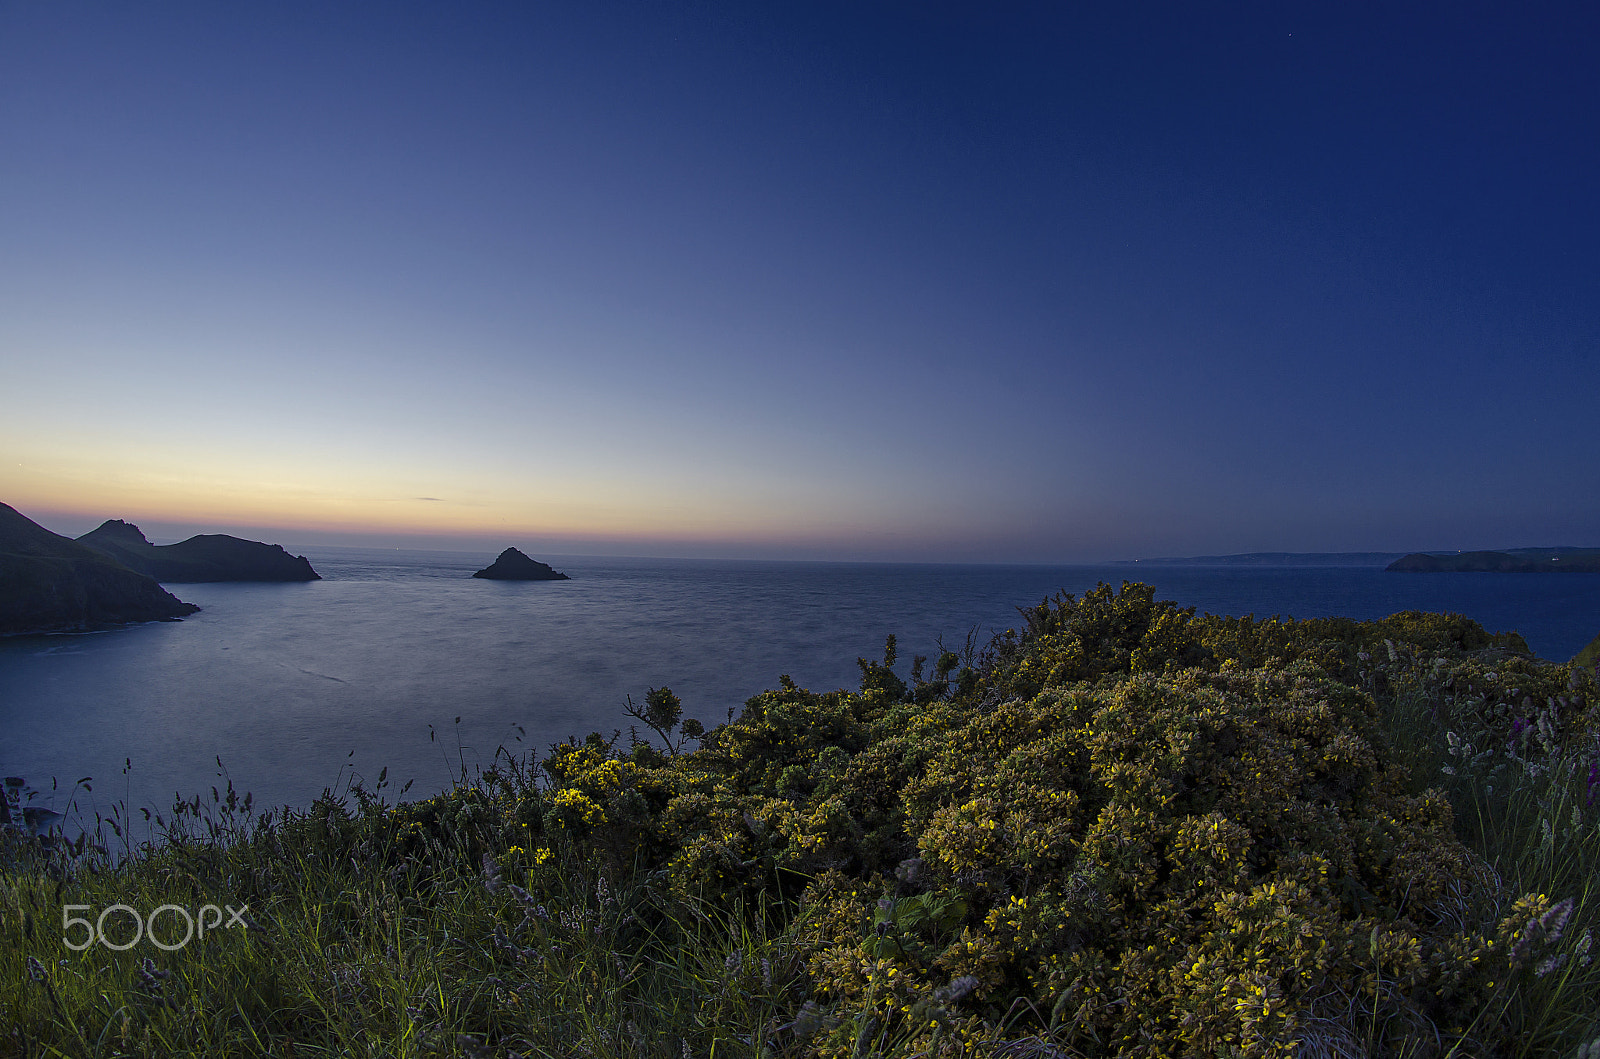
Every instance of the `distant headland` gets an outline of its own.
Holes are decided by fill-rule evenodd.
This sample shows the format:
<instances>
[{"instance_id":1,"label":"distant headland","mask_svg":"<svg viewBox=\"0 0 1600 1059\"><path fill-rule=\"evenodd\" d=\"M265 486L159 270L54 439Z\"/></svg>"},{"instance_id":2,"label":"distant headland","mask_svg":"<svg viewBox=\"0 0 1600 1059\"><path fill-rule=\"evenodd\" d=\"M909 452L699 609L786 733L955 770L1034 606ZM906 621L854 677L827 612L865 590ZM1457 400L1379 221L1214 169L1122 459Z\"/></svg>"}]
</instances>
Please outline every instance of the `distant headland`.
<instances>
[{"instance_id":1,"label":"distant headland","mask_svg":"<svg viewBox=\"0 0 1600 1059\"><path fill-rule=\"evenodd\" d=\"M1600 572L1600 548L1564 547L1508 549L1504 551L1364 552L1313 553L1263 552L1200 556L1147 558L1118 561L1112 565L1142 566L1308 567L1380 568L1397 572Z\"/></svg>"},{"instance_id":2,"label":"distant headland","mask_svg":"<svg viewBox=\"0 0 1600 1059\"><path fill-rule=\"evenodd\" d=\"M1402 557L1406 553L1353 552L1327 553L1254 552L1240 554L1150 558L1117 561L1116 565L1162 566L1227 566L1260 567L1288 566L1299 567L1382 567Z\"/></svg>"},{"instance_id":3,"label":"distant headland","mask_svg":"<svg viewBox=\"0 0 1600 1059\"><path fill-rule=\"evenodd\" d=\"M1388 565L1387 570L1401 572L1499 572L1532 573L1561 572L1600 573L1600 549L1580 548L1526 548L1504 551L1477 551L1448 554L1414 553L1405 556Z\"/></svg>"},{"instance_id":4,"label":"distant headland","mask_svg":"<svg viewBox=\"0 0 1600 1059\"><path fill-rule=\"evenodd\" d=\"M566 574L558 572L548 565L532 559L514 547L505 549L490 566L472 574L474 578L501 580L565 580L570 579Z\"/></svg>"},{"instance_id":5,"label":"distant headland","mask_svg":"<svg viewBox=\"0 0 1600 1059\"><path fill-rule=\"evenodd\" d=\"M77 541L119 562L130 569L167 583L190 583L236 581L293 582L321 580L304 556L292 556L278 545L249 541L223 534L199 534L176 544L160 546L150 543L137 526L121 520L109 520Z\"/></svg>"},{"instance_id":6,"label":"distant headland","mask_svg":"<svg viewBox=\"0 0 1600 1059\"><path fill-rule=\"evenodd\" d=\"M0 635L82 631L109 625L177 619L201 609L169 594L152 577L133 571L99 551L47 530L0 502Z\"/></svg>"}]
</instances>

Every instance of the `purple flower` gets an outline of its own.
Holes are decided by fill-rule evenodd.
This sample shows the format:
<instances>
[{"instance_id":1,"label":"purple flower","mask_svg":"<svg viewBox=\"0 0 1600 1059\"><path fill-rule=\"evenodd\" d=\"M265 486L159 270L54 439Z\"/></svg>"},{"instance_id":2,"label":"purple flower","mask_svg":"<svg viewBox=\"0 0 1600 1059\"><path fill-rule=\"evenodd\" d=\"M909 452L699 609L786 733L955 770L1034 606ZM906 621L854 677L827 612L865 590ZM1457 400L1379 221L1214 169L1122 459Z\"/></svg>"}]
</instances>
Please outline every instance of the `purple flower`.
<instances>
[{"instance_id":1,"label":"purple flower","mask_svg":"<svg viewBox=\"0 0 1600 1059\"><path fill-rule=\"evenodd\" d=\"M1538 921L1541 929L1552 944L1559 941L1575 905L1575 900L1570 897L1546 910Z\"/></svg>"}]
</instances>

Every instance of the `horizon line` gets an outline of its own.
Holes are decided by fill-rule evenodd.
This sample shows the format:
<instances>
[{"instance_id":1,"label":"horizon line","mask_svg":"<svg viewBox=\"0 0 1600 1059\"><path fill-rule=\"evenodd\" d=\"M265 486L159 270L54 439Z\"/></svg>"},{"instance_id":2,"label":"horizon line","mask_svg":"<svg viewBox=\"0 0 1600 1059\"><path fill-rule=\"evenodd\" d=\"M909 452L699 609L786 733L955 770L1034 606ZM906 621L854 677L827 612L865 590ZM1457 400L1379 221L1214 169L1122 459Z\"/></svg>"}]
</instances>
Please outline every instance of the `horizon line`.
<instances>
[{"instance_id":1,"label":"horizon line","mask_svg":"<svg viewBox=\"0 0 1600 1059\"><path fill-rule=\"evenodd\" d=\"M1600 549L1600 545L1505 544L1492 547L1422 548L1271 549L1217 550L1188 555L1160 554L1082 557L995 556L1008 549L994 542L893 541L871 531L854 541L839 538L810 541L694 539L641 535L626 537L559 533L543 534L509 528L503 532L464 533L371 529L344 529L180 519L168 520L143 516L152 543L169 545L199 534L224 533L300 549L431 551L464 554L497 553L509 545L557 557L945 566L1004 566L1029 567L1204 563L1253 557L1352 558L1422 554L1443 555L1482 551ZM79 510L36 508L40 518L84 527L77 534L54 529L18 508L20 514L62 536L73 540L109 521L139 522L127 519L109 519ZM544 536L549 545L536 543Z\"/></svg>"}]
</instances>

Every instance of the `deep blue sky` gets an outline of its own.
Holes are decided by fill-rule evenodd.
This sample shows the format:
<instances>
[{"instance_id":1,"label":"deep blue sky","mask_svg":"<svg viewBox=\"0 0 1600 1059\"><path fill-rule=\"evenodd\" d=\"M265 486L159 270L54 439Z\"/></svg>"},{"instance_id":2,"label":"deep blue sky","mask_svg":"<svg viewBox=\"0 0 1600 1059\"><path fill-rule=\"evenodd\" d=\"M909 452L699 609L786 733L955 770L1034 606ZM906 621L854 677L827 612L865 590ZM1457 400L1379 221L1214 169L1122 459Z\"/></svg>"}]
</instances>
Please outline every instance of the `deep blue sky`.
<instances>
[{"instance_id":1,"label":"deep blue sky","mask_svg":"<svg viewBox=\"0 0 1600 1059\"><path fill-rule=\"evenodd\" d=\"M1586 5L1078 5L684 4L0 4L0 452L0 498L62 533L124 516L157 536L233 528L295 541L511 544L552 551L858 558L1063 561L1236 551L1600 545L1600 62L1600 14Z\"/></svg>"}]
</instances>

